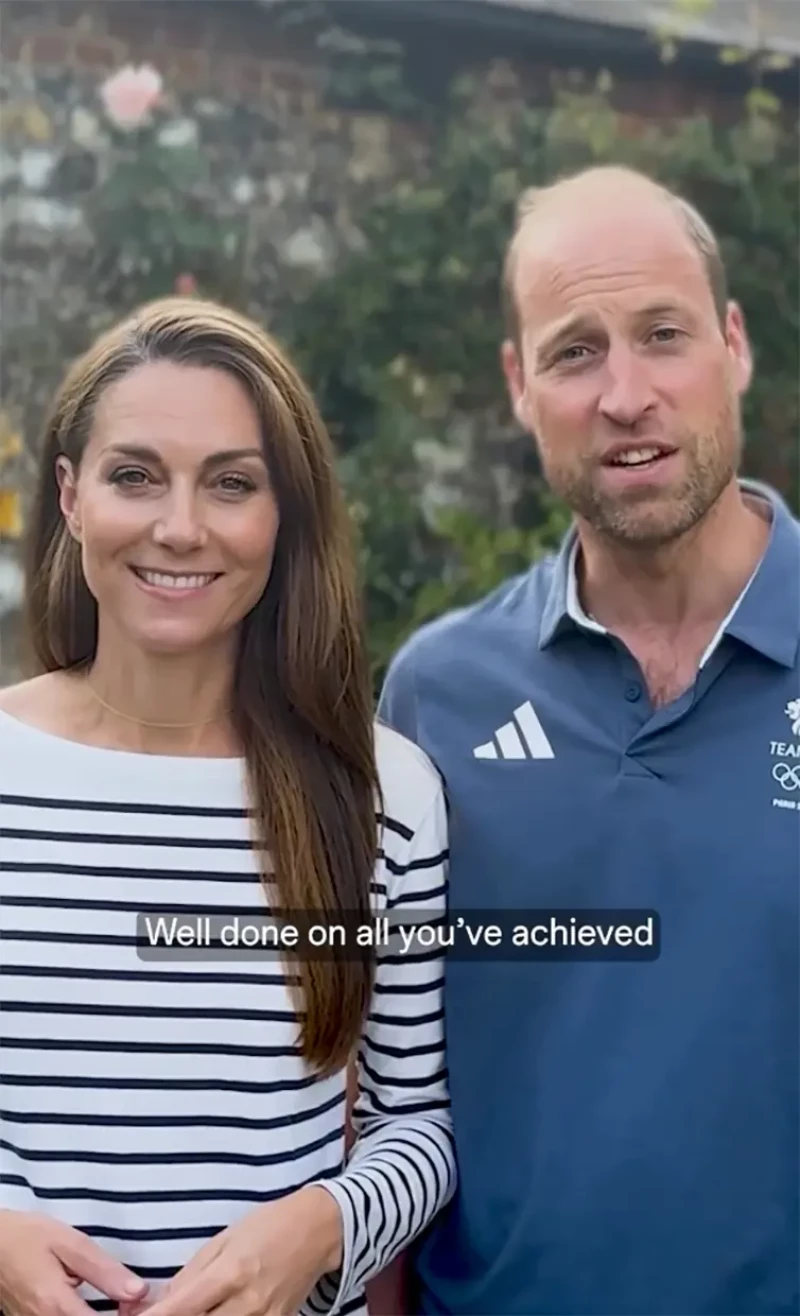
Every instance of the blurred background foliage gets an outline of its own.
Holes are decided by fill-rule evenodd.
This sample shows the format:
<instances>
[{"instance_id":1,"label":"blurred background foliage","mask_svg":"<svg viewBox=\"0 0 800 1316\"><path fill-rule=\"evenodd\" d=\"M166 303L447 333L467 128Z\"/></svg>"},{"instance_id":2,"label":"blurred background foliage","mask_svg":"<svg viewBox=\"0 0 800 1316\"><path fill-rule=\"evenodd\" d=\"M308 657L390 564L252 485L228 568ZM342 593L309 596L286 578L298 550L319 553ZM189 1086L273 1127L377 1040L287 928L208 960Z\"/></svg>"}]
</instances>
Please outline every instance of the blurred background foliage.
<instances>
[{"instance_id":1,"label":"blurred background foliage","mask_svg":"<svg viewBox=\"0 0 800 1316\"><path fill-rule=\"evenodd\" d=\"M306 280L270 310L269 326L296 357L331 428L358 534L376 686L394 649L422 622L450 608L468 604L557 545L569 518L543 485L532 437L520 433L511 413L498 360L503 331L500 290L502 260L519 191L592 163L622 162L643 168L697 204L719 236L734 295L744 308L756 358L755 380L745 404L746 473L769 482L800 511L798 444L800 429L800 163L795 106L782 106L764 88L758 53L723 50L722 60L752 62L740 104L733 116L653 120L617 109L611 75L556 77L542 104L530 104L510 66L497 61L480 77L460 76L432 98L416 94L404 73L403 52L390 43L353 40L331 25L324 6L299 3L288 8L290 23L319 23L316 41L324 55L331 104L369 106L410 122L423 146L413 176L395 177L353 217L360 238L327 272ZM233 198L229 215L220 212L201 141L167 94L138 125L105 123L115 147L91 194L86 280L102 294L104 323L146 298L178 288L220 298L255 313L259 300L247 198ZM0 469L0 539L20 534L19 496ZM14 433L0 437L0 468L19 467L22 448ZM675 34L661 33L663 59L675 58ZM679 8L706 0L675 0Z\"/></svg>"}]
</instances>

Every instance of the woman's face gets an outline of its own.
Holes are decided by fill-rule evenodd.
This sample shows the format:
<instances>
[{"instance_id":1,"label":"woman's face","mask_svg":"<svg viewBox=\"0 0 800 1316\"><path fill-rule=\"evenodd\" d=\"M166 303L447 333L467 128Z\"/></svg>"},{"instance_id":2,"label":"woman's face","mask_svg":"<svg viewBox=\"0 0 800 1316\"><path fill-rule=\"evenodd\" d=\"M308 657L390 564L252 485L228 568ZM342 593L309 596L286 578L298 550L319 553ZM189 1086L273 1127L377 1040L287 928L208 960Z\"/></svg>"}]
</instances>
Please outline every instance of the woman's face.
<instances>
[{"instance_id":1,"label":"woman's face","mask_svg":"<svg viewBox=\"0 0 800 1316\"><path fill-rule=\"evenodd\" d=\"M97 602L100 631L116 631L144 651L178 654L231 640L238 625L259 599L270 576L280 516L265 461L259 417L244 387L232 375L214 368L160 362L143 364L106 389L99 400L90 437L76 478L65 458L58 459L62 511L74 536L81 542L85 579Z\"/></svg>"}]
</instances>

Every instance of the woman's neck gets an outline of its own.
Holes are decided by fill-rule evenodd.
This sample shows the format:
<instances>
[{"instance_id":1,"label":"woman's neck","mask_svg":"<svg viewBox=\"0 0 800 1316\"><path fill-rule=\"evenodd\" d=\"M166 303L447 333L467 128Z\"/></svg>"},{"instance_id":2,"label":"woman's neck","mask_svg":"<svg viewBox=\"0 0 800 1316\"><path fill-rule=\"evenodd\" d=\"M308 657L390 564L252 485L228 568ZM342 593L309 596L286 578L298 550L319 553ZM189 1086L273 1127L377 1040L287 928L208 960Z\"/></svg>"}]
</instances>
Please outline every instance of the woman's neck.
<instances>
[{"instance_id":1,"label":"woman's neck","mask_svg":"<svg viewBox=\"0 0 800 1316\"><path fill-rule=\"evenodd\" d=\"M100 736L111 739L119 748L170 755L226 756L238 754L231 726L234 662L231 650L174 655L156 655L100 642L94 662L81 680L87 714Z\"/></svg>"}]
</instances>

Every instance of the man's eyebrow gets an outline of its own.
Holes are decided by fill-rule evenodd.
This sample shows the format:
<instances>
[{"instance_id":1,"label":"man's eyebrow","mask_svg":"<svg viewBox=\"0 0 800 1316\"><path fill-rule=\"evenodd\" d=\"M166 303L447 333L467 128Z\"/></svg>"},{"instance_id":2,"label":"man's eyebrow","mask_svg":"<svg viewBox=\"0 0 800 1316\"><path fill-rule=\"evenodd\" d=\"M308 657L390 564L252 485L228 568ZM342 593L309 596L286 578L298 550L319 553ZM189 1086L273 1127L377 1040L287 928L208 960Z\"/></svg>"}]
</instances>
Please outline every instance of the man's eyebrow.
<instances>
[{"instance_id":1,"label":"man's eyebrow","mask_svg":"<svg viewBox=\"0 0 800 1316\"><path fill-rule=\"evenodd\" d=\"M264 461L264 455L261 449L256 447L242 447L222 450L207 457L202 464L205 470L232 461L248 458L255 458ZM163 464L163 458L158 450L147 445L137 444L116 444L109 448L109 452L132 459L158 464Z\"/></svg>"},{"instance_id":2,"label":"man's eyebrow","mask_svg":"<svg viewBox=\"0 0 800 1316\"><path fill-rule=\"evenodd\" d=\"M548 356L561 345L576 337L596 335L601 329L599 321L594 317L584 312L579 312L570 315L552 327L537 346L537 355Z\"/></svg>"},{"instance_id":3,"label":"man's eyebrow","mask_svg":"<svg viewBox=\"0 0 800 1316\"><path fill-rule=\"evenodd\" d=\"M694 322L696 318L690 308L678 301L669 301L665 300L648 304L633 315L632 320L639 322L664 317L677 317Z\"/></svg>"}]
</instances>

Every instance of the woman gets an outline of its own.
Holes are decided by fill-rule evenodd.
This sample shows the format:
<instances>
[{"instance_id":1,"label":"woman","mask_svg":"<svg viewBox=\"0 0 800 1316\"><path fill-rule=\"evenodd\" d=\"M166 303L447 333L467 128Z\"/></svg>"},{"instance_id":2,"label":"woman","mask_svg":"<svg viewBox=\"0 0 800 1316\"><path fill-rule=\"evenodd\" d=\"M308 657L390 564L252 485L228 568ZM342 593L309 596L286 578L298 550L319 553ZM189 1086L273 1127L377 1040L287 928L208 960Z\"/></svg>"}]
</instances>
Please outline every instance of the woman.
<instances>
[{"instance_id":1,"label":"woman","mask_svg":"<svg viewBox=\"0 0 800 1316\"><path fill-rule=\"evenodd\" d=\"M0 693L0 934L3 938L0 1301L6 1316L85 1316L89 1307L170 1316L365 1313L364 1286L420 1232L452 1195L455 1175L442 1043L441 961L430 952L362 947L311 951L300 918L353 930L396 908L435 921L444 911L446 824L440 780L420 750L374 721L348 530L329 441L306 388L276 345L255 325L214 303L172 298L148 305L109 332L68 372L48 422L30 531L26 610L39 675ZM276 913L302 932L295 949L246 951L235 937L219 950L220 925L273 929ZM358 1057L353 1150L345 1160L345 1098L349 1060ZM211 916L212 949L190 944L200 916Z\"/></svg>"}]
</instances>

